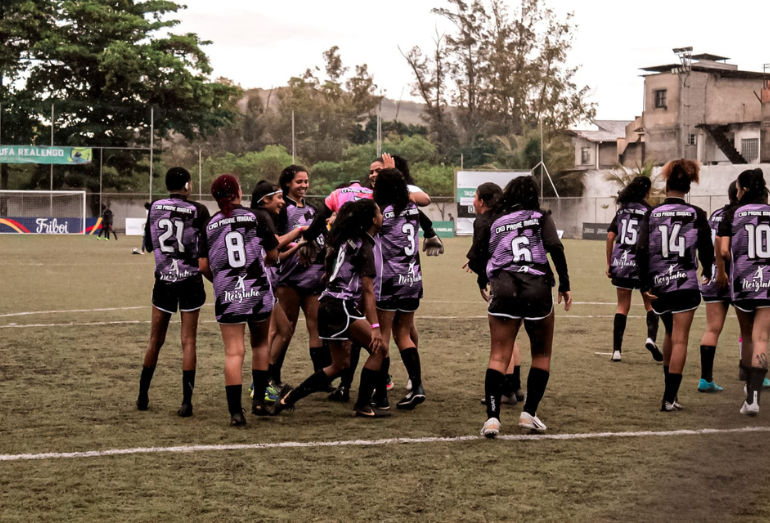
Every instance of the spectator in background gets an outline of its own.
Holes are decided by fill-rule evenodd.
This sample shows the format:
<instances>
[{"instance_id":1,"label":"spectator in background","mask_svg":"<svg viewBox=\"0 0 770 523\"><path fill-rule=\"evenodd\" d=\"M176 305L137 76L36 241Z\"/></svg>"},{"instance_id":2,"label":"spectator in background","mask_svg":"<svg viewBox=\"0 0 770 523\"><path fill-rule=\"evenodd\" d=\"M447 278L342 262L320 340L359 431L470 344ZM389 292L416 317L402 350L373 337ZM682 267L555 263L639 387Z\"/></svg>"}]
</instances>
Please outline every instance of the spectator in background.
<instances>
[{"instance_id":1,"label":"spectator in background","mask_svg":"<svg viewBox=\"0 0 770 523\"><path fill-rule=\"evenodd\" d=\"M100 239L104 233L106 241L110 239L110 233L111 231L117 241L117 235L113 228L113 213L107 204L102 204L102 222L100 232L96 239Z\"/></svg>"}]
</instances>

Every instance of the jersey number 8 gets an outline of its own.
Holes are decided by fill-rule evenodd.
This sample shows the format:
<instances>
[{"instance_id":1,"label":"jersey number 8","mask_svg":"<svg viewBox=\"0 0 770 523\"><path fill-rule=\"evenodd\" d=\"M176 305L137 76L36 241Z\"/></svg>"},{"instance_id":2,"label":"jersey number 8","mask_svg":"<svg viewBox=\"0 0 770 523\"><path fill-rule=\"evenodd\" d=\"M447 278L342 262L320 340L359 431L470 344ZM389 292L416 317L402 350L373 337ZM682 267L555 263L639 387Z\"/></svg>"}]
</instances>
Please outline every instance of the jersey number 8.
<instances>
[{"instance_id":1,"label":"jersey number 8","mask_svg":"<svg viewBox=\"0 0 770 523\"><path fill-rule=\"evenodd\" d=\"M225 236L225 241L229 265L233 268L238 268L246 266L246 256L243 237L241 233L237 231L230 231Z\"/></svg>"}]
</instances>

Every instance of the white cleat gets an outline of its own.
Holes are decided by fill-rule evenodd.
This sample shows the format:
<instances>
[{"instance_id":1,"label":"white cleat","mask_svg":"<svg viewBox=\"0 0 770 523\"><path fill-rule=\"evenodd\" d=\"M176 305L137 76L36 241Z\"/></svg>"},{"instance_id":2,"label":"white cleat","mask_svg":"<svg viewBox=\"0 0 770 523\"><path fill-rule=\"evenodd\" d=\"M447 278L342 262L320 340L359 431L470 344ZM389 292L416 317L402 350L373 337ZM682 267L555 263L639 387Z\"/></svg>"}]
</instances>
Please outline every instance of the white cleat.
<instances>
[{"instance_id":1,"label":"white cleat","mask_svg":"<svg viewBox=\"0 0 770 523\"><path fill-rule=\"evenodd\" d=\"M535 432L541 433L545 432L547 428L545 424L536 416L531 415L525 411L523 411L520 416L519 423L519 427Z\"/></svg>"},{"instance_id":2,"label":"white cleat","mask_svg":"<svg viewBox=\"0 0 770 523\"><path fill-rule=\"evenodd\" d=\"M621 351L617 350L614 350L612 354L611 361L616 362L620 362L621 360Z\"/></svg>"},{"instance_id":3,"label":"white cleat","mask_svg":"<svg viewBox=\"0 0 770 523\"><path fill-rule=\"evenodd\" d=\"M489 418L484 424L480 432L481 435L487 438L491 439L495 438L498 434L501 428L501 424L498 418Z\"/></svg>"},{"instance_id":4,"label":"white cleat","mask_svg":"<svg viewBox=\"0 0 770 523\"><path fill-rule=\"evenodd\" d=\"M745 399L739 412L742 414L749 416L756 416L759 412L758 395L756 391L753 394L753 399L752 403L748 403Z\"/></svg>"}]
</instances>

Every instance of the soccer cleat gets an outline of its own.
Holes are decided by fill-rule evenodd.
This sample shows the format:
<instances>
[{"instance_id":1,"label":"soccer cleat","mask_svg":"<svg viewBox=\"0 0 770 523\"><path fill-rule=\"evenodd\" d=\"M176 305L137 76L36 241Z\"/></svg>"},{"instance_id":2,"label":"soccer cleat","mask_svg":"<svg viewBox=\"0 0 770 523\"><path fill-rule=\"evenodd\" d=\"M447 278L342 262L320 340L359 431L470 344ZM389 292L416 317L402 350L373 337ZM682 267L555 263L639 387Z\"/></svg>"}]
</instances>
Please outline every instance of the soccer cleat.
<instances>
[{"instance_id":1,"label":"soccer cleat","mask_svg":"<svg viewBox=\"0 0 770 523\"><path fill-rule=\"evenodd\" d=\"M542 433L546 431L547 427L537 416L533 416L525 411L523 411L520 416L519 421L519 427L535 432Z\"/></svg>"},{"instance_id":2,"label":"soccer cleat","mask_svg":"<svg viewBox=\"0 0 770 523\"><path fill-rule=\"evenodd\" d=\"M291 392L292 392L293 388L288 385L284 385L281 390L280 398L275 401L273 408L273 415L278 415L282 411L287 409L291 410L295 409L293 403L286 401Z\"/></svg>"},{"instance_id":3,"label":"soccer cleat","mask_svg":"<svg viewBox=\"0 0 770 523\"><path fill-rule=\"evenodd\" d=\"M407 393L408 394L397 403L397 408L405 410L412 410L418 405L425 401L426 397L422 385L418 385L415 389Z\"/></svg>"},{"instance_id":4,"label":"soccer cleat","mask_svg":"<svg viewBox=\"0 0 770 523\"><path fill-rule=\"evenodd\" d=\"M655 361L659 362L663 361L663 355L658 348L655 342L651 338L647 338L645 344L645 348L650 352L652 356Z\"/></svg>"},{"instance_id":5,"label":"soccer cleat","mask_svg":"<svg viewBox=\"0 0 770 523\"><path fill-rule=\"evenodd\" d=\"M408 392L412 390L412 383L411 379L408 379L406 386L406 391Z\"/></svg>"},{"instance_id":6,"label":"soccer cleat","mask_svg":"<svg viewBox=\"0 0 770 523\"><path fill-rule=\"evenodd\" d=\"M242 408L242 411L237 413L231 413L230 426L242 426L246 425L246 420L244 414L245 412Z\"/></svg>"},{"instance_id":7,"label":"soccer cleat","mask_svg":"<svg viewBox=\"0 0 770 523\"><path fill-rule=\"evenodd\" d=\"M254 382L252 381L249 386L249 397L253 399L254 395Z\"/></svg>"},{"instance_id":8,"label":"soccer cleat","mask_svg":"<svg viewBox=\"0 0 770 523\"><path fill-rule=\"evenodd\" d=\"M770 379L768 378L764 378L762 387L765 388L770 388Z\"/></svg>"},{"instance_id":9,"label":"soccer cleat","mask_svg":"<svg viewBox=\"0 0 770 523\"><path fill-rule=\"evenodd\" d=\"M177 412L178 416L183 417L189 417L193 415L193 408L191 404L183 402Z\"/></svg>"},{"instance_id":10,"label":"soccer cleat","mask_svg":"<svg viewBox=\"0 0 770 523\"><path fill-rule=\"evenodd\" d=\"M271 404L275 402L280 396L280 388L274 386L269 384L265 390L264 398L265 402Z\"/></svg>"},{"instance_id":11,"label":"soccer cleat","mask_svg":"<svg viewBox=\"0 0 770 523\"><path fill-rule=\"evenodd\" d=\"M145 411L148 410L149 399L147 395L145 394L140 394L136 400L136 404L137 410L141 411Z\"/></svg>"},{"instance_id":12,"label":"soccer cleat","mask_svg":"<svg viewBox=\"0 0 770 523\"><path fill-rule=\"evenodd\" d=\"M614 350L611 357L611 361L616 362L620 362L621 360L621 351L617 350Z\"/></svg>"},{"instance_id":13,"label":"soccer cleat","mask_svg":"<svg viewBox=\"0 0 770 523\"><path fill-rule=\"evenodd\" d=\"M680 410L681 410L681 406L677 407L678 404L676 402L672 403L664 401L663 401L661 405L660 411L663 412L674 412Z\"/></svg>"},{"instance_id":14,"label":"soccer cleat","mask_svg":"<svg viewBox=\"0 0 770 523\"><path fill-rule=\"evenodd\" d=\"M334 391L329 394L328 399L331 401L348 402L350 398L350 392L348 388L343 385L339 385Z\"/></svg>"},{"instance_id":15,"label":"soccer cleat","mask_svg":"<svg viewBox=\"0 0 770 523\"><path fill-rule=\"evenodd\" d=\"M723 387L720 386L713 381L709 381L705 379L701 378L699 382L697 390L700 392L718 392L723 391Z\"/></svg>"},{"instance_id":16,"label":"soccer cleat","mask_svg":"<svg viewBox=\"0 0 770 523\"><path fill-rule=\"evenodd\" d=\"M753 392L753 401L749 404L745 399L742 405L739 412L742 414L750 416L756 416L759 412L759 405L758 401L757 392Z\"/></svg>"},{"instance_id":17,"label":"soccer cleat","mask_svg":"<svg viewBox=\"0 0 770 523\"><path fill-rule=\"evenodd\" d=\"M517 403L517 399L514 393L509 396L504 394L502 395L501 396L500 403L503 404L514 405Z\"/></svg>"},{"instance_id":18,"label":"soccer cleat","mask_svg":"<svg viewBox=\"0 0 770 523\"><path fill-rule=\"evenodd\" d=\"M498 418L493 417L488 419L484 424L479 434L489 439L495 438L498 434L501 428L501 424Z\"/></svg>"},{"instance_id":19,"label":"soccer cleat","mask_svg":"<svg viewBox=\"0 0 770 523\"><path fill-rule=\"evenodd\" d=\"M392 390L394 387L395 386L391 375L388 375L388 379L386 389L388 391Z\"/></svg>"},{"instance_id":20,"label":"soccer cleat","mask_svg":"<svg viewBox=\"0 0 770 523\"><path fill-rule=\"evenodd\" d=\"M370 405L376 409L383 410L390 410L390 404L387 396L379 398L375 395L372 399Z\"/></svg>"},{"instance_id":21,"label":"soccer cleat","mask_svg":"<svg viewBox=\"0 0 770 523\"><path fill-rule=\"evenodd\" d=\"M371 406L372 405L366 405L359 407L354 408L354 416L358 417L373 418L379 418L392 416L390 412L385 410L381 410Z\"/></svg>"},{"instance_id":22,"label":"soccer cleat","mask_svg":"<svg viewBox=\"0 0 770 523\"><path fill-rule=\"evenodd\" d=\"M251 414L258 416L268 416L273 414L269 408L265 404L264 399L257 398L252 400L252 405Z\"/></svg>"}]
</instances>

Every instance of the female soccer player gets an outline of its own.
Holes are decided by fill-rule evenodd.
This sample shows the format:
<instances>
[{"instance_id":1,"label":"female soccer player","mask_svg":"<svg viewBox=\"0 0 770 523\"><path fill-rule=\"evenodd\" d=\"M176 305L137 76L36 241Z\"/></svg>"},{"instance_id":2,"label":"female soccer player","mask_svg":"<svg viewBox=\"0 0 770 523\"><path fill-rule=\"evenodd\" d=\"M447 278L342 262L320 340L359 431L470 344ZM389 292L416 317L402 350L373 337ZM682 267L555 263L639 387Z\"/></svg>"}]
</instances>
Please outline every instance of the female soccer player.
<instances>
[{"instance_id":1,"label":"female soccer player","mask_svg":"<svg viewBox=\"0 0 770 523\"><path fill-rule=\"evenodd\" d=\"M419 255L419 222L417 206L410 200L406 182L398 169L390 168L380 171L374 187L374 199L383 211L383 225L376 239L375 258L377 265L377 277L375 283L375 291L378 320L381 326L385 349L385 358L388 359L388 345L392 333L411 382L411 390L397 404L397 408L410 410L426 400L422 384L420 359L416 344L411 334L415 312L423 295L422 278ZM377 387L374 402L379 408L389 408L387 397L388 369L383 369L382 381Z\"/></svg>"},{"instance_id":2,"label":"female soccer player","mask_svg":"<svg viewBox=\"0 0 770 523\"><path fill-rule=\"evenodd\" d=\"M713 381L713 365L717 343L725 321L730 303L730 289L726 286L719 288L716 281L717 273L715 265L712 269L712 278L706 283L700 286L701 295L706 305L706 328L702 336L700 346L701 376L697 390L701 392L718 392L724 389ZM712 242L715 246L715 255L718 255L718 247L716 240L719 225L722 221L726 212L737 203L737 180L729 184L728 191L729 203L723 207L714 211L708 220L711 233Z\"/></svg>"},{"instance_id":3,"label":"female soccer player","mask_svg":"<svg viewBox=\"0 0 770 523\"><path fill-rule=\"evenodd\" d=\"M736 310L742 337L741 359L746 379L746 398L739 413L751 416L758 415L760 394L768 367L767 358L767 344L770 333L770 281L765 279L770 263L770 206L768 202L768 191L761 169L742 171L737 181L739 203L725 213L719 228L717 240L720 247L720 255L717 262L718 272L718 283L722 288L729 281L725 272L725 262L730 261L730 275L729 279L732 303Z\"/></svg>"},{"instance_id":4,"label":"female soccer player","mask_svg":"<svg viewBox=\"0 0 770 523\"><path fill-rule=\"evenodd\" d=\"M320 336L329 342L332 358L331 365L317 371L296 388L283 395L275 405L275 413L291 407L298 401L311 393L324 390L330 381L349 365L349 354L345 347L345 342L351 339L370 349L370 354L362 370L358 400L355 405L354 415L369 418L388 416L390 412L371 407L370 401L379 376L385 350L375 308L374 287L375 267L373 250L374 242L373 236L381 226L383 218L378 206L371 200L360 200L346 203L336 217L329 235L325 264L328 276L328 282L320 300L319 316ZM363 303L364 314L359 311L358 303Z\"/></svg>"},{"instance_id":5,"label":"female soccer player","mask_svg":"<svg viewBox=\"0 0 770 523\"><path fill-rule=\"evenodd\" d=\"M637 249L637 260L643 290L652 301L653 310L661 317L665 330L663 353L665 388L660 410L666 412L679 411L682 407L678 400L678 392L686 359L689 332L695 312L701 300L698 283L698 258L702 266L703 284L711 279L712 264L714 260L710 229L705 212L701 209L684 201L684 197L690 190L691 183L699 181L699 165L691 160L682 159L668 162L661 171L661 175L666 182L666 198L663 203L653 208L642 222Z\"/></svg>"},{"instance_id":6,"label":"female soccer player","mask_svg":"<svg viewBox=\"0 0 770 523\"><path fill-rule=\"evenodd\" d=\"M565 310L569 310L572 302L566 258L550 214L540 210L537 187L531 176L514 178L506 187L500 200L495 207L493 223L479 237L474 248L491 284L491 297L488 308L491 342L489 363L485 380L485 399L488 417L480 433L487 438L494 438L500 431L500 402L505 373L513 354L514 341L523 320L531 343L532 363L527 382L527 396L519 421L519 426L532 431L545 432L546 426L535 414L544 394L549 376L554 324L552 289L556 281L545 253L550 254L559 276L558 302L565 301Z\"/></svg>"},{"instance_id":7,"label":"female soccer player","mask_svg":"<svg viewBox=\"0 0 770 523\"><path fill-rule=\"evenodd\" d=\"M207 208L199 203L188 201L187 196L191 193L190 173L182 167L173 167L166 172L165 183L170 193L168 197L151 203L149 208L144 237L146 250L153 252L155 261L155 283L152 295L151 333L142 368L138 398L136 402L137 410L147 410L149 403L148 392L157 363L160 350L164 344L171 316L179 309L181 318L182 370L183 400L177 415L187 418L194 413L191 400L194 387L196 367L196 343L199 312L205 301L205 293L202 279L198 268L199 242L205 233L204 229L210 217Z\"/></svg>"},{"instance_id":8,"label":"female soccer player","mask_svg":"<svg viewBox=\"0 0 770 523\"><path fill-rule=\"evenodd\" d=\"M499 199L502 195L502 191L498 185L492 182L488 182L480 184L475 193L473 202L475 215L474 226L473 245L477 245L477 239L490 227L493 220L493 209ZM505 381L502 392L501 403L514 405L525 397L521 387L520 374L521 357L518 343L514 342L513 356L505 373ZM475 272L477 276L477 281L482 299L488 303L490 299L488 291L489 283L486 274L486 266L479 266L479 259L472 245L466 256L468 260L463 267L467 272ZM485 397L481 404L486 404Z\"/></svg>"},{"instance_id":9,"label":"female soccer player","mask_svg":"<svg viewBox=\"0 0 770 523\"><path fill-rule=\"evenodd\" d=\"M232 427L246 424L241 405L242 383L242 366L245 353L244 336L247 323L251 334L252 360L252 375L255 391L264 391L268 382L268 326L274 300L263 257L270 264L277 260L277 239L265 220L260 220L252 211L241 206L242 193L237 178L225 173L212 182L211 192L220 209L211 219L207 226L200 261L200 271L213 282L216 298L215 313L222 334L225 350L225 386ZM270 414L264 403L264 394L254 394L251 413L261 416Z\"/></svg>"},{"instance_id":10,"label":"female soccer player","mask_svg":"<svg viewBox=\"0 0 770 523\"><path fill-rule=\"evenodd\" d=\"M281 261L279 272L279 284L276 296L290 323L290 338L282 343L276 338L270 352L277 356L272 370L274 383L281 383L280 372L290 339L296 328L300 307L305 316L309 339L309 350L314 369L318 370L327 366L330 360L328 348L323 345L318 335L318 298L323 289L323 256L320 248L315 250L313 258L304 264L296 253ZM279 182L286 205L276 221L276 225L279 235L286 235L295 229L308 226L317 212L313 206L305 202L304 198L309 186L308 172L305 168L297 165L290 165L283 170L279 177ZM323 235L319 235L315 241L323 248Z\"/></svg>"},{"instance_id":11,"label":"female soccer player","mask_svg":"<svg viewBox=\"0 0 770 523\"><path fill-rule=\"evenodd\" d=\"M652 183L648 177L637 176L618 194L617 201L619 207L608 229L606 244L607 267L605 273L617 290L617 307L614 319L613 336L613 351L611 360L617 362L621 361L622 341L630 308L632 291L640 287L638 268L635 256L635 249L638 237L639 225L651 207L645 201L649 194ZM646 348L652 355L655 361L662 361L663 357L656 344L658 325L658 317L652 310L650 300L642 294L646 314L647 332Z\"/></svg>"}]
</instances>

